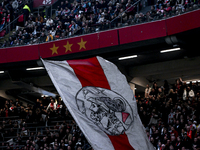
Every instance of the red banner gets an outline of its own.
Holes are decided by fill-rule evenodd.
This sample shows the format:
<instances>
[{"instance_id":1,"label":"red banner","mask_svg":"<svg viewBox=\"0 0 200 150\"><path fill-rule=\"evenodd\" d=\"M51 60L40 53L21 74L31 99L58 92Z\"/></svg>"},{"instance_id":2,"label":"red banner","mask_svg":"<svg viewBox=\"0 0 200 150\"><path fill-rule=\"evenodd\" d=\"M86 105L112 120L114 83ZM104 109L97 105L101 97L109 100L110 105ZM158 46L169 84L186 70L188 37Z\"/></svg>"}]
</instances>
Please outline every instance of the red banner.
<instances>
[{"instance_id":1,"label":"red banner","mask_svg":"<svg viewBox=\"0 0 200 150\"><path fill-rule=\"evenodd\" d=\"M166 19L167 32L169 36L170 35L182 32L196 28L199 28L200 26L200 21L196 18L198 18L199 15L200 17L200 10L195 10L197 11L194 11L187 13L183 15L179 15L168 19Z\"/></svg>"},{"instance_id":2,"label":"red banner","mask_svg":"<svg viewBox=\"0 0 200 150\"><path fill-rule=\"evenodd\" d=\"M117 30L109 30L111 31L100 32L99 35L99 45L100 43L99 48L101 48L108 47L117 45L119 44L118 41L118 35Z\"/></svg>"},{"instance_id":3,"label":"red banner","mask_svg":"<svg viewBox=\"0 0 200 150\"><path fill-rule=\"evenodd\" d=\"M58 56L63 55L75 53L79 52L86 51L94 49L98 49L99 47L98 35L96 32L95 34L91 34L83 36L76 37L62 40L50 42L48 43L44 43L39 45L40 56L43 58Z\"/></svg>"},{"instance_id":4,"label":"red banner","mask_svg":"<svg viewBox=\"0 0 200 150\"><path fill-rule=\"evenodd\" d=\"M38 45L31 45L27 46L15 47L10 48L6 48L7 63L8 62L15 62L22 61L35 60L39 59L38 49Z\"/></svg>"},{"instance_id":5,"label":"red banner","mask_svg":"<svg viewBox=\"0 0 200 150\"><path fill-rule=\"evenodd\" d=\"M7 57L6 52L6 48L4 49L0 49L0 63L7 63ZM3 56L3 57L2 58L2 56Z\"/></svg>"},{"instance_id":6,"label":"red banner","mask_svg":"<svg viewBox=\"0 0 200 150\"><path fill-rule=\"evenodd\" d=\"M165 20L160 20L162 21L158 21L142 24L137 25L124 28L119 29L119 32L120 44L125 44L139 41L151 39L156 38L162 37L166 36L166 27Z\"/></svg>"}]
</instances>

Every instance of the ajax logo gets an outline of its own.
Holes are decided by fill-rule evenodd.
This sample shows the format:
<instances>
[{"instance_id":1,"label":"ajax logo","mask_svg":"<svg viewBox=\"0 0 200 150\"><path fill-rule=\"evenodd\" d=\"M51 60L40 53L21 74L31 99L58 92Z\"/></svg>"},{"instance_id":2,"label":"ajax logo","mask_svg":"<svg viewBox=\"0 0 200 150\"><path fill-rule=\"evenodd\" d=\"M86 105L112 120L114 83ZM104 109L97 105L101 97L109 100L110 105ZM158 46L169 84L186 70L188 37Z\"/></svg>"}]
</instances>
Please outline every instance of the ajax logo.
<instances>
[{"instance_id":1,"label":"ajax logo","mask_svg":"<svg viewBox=\"0 0 200 150\"><path fill-rule=\"evenodd\" d=\"M83 114L96 125L102 130L106 133L110 135L118 135L122 134L129 128L133 121L133 117L132 110L130 106L126 100L120 95L114 91L98 87L87 86L79 90L76 96L76 101L79 111Z\"/></svg>"}]
</instances>

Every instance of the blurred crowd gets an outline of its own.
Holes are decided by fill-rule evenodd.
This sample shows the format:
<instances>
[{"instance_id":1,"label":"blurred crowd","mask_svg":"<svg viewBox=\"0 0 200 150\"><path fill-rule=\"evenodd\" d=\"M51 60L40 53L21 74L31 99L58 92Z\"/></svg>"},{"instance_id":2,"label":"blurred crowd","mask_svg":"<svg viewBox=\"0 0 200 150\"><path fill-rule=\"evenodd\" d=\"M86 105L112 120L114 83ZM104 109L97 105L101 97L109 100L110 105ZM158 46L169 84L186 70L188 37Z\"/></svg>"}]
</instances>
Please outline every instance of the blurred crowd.
<instances>
[{"instance_id":1,"label":"blurred crowd","mask_svg":"<svg viewBox=\"0 0 200 150\"><path fill-rule=\"evenodd\" d=\"M0 113L1 124L0 125L0 149L9 149L32 150L89 150L90 146L82 133L79 128L74 121L63 102L60 98L56 99L44 97L43 99L37 99L34 105L28 103L26 107L17 98L15 101L11 100L6 100L4 107L1 108Z\"/></svg>"},{"instance_id":2,"label":"blurred crowd","mask_svg":"<svg viewBox=\"0 0 200 150\"><path fill-rule=\"evenodd\" d=\"M198 81L187 83L180 78L176 80L175 84L171 85L165 80L164 85L159 87L156 82L151 86L147 85L145 92L145 97L139 96L137 98L138 112L141 118L142 123L146 129L147 135L149 139L156 149L157 150L200 150L200 108L199 110L200 104L200 84Z\"/></svg>"},{"instance_id":3,"label":"blurred crowd","mask_svg":"<svg viewBox=\"0 0 200 150\"><path fill-rule=\"evenodd\" d=\"M9 27L5 28L6 26L16 18L18 17L19 13L24 13L19 11L22 10L24 6L24 4L29 0L2 0L0 3L0 37L4 35L5 34L1 34L2 31L8 30ZM14 25L12 23L12 26L10 26L10 29L11 31Z\"/></svg>"},{"instance_id":4,"label":"blurred crowd","mask_svg":"<svg viewBox=\"0 0 200 150\"><path fill-rule=\"evenodd\" d=\"M0 47L5 47L23 45L28 45L51 41L66 38L71 36L78 35L86 34L94 32L101 30L105 30L110 29L115 27L119 27L152 21L164 18L181 14L198 8L199 6L199 0L159 0L152 5L151 9L144 14L141 12L143 0L140 1L136 0L75 0L71 2L67 0L65 1L61 1L57 8L55 12L55 18L48 16L44 13L42 13L35 15L27 10L20 16L16 25L16 29L9 38L9 40L5 40ZM9 15L9 10L2 14L2 24L4 21L3 16ZM132 5L137 4L139 5Z\"/></svg>"}]
</instances>

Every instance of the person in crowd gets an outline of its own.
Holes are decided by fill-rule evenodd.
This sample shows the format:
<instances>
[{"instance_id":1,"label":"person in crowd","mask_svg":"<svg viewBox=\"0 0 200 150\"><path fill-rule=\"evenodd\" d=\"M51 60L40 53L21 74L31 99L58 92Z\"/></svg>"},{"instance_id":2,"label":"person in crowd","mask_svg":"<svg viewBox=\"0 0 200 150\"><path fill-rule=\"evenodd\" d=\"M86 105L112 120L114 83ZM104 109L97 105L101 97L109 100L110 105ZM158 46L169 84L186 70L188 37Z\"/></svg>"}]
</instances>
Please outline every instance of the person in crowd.
<instances>
[{"instance_id":1,"label":"person in crowd","mask_svg":"<svg viewBox=\"0 0 200 150\"><path fill-rule=\"evenodd\" d=\"M53 19L48 16L46 23L47 29L48 31L53 25Z\"/></svg>"},{"instance_id":2,"label":"person in crowd","mask_svg":"<svg viewBox=\"0 0 200 150\"><path fill-rule=\"evenodd\" d=\"M46 42L51 41L54 39L51 33L50 32L49 30L47 37L46 38Z\"/></svg>"},{"instance_id":3,"label":"person in crowd","mask_svg":"<svg viewBox=\"0 0 200 150\"><path fill-rule=\"evenodd\" d=\"M56 104L52 98L51 101L47 107L46 111L48 111L50 108L50 111L52 111L56 110L57 107Z\"/></svg>"},{"instance_id":4,"label":"person in crowd","mask_svg":"<svg viewBox=\"0 0 200 150\"><path fill-rule=\"evenodd\" d=\"M6 23L6 18L7 14L5 13L4 12L3 17L1 20L0 29L1 32L4 27Z\"/></svg>"},{"instance_id":5,"label":"person in crowd","mask_svg":"<svg viewBox=\"0 0 200 150\"><path fill-rule=\"evenodd\" d=\"M7 40L4 40L4 41L1 47L3 48L8 47L8 43Z\"/></svg>"},{"instance_id":6,"label":"person in crowd","mask_svg":"<svg viewBox=\"0 0 200 150\"><path fill-rule=\"evenodd\" d=\"M44 18L38 13L38 17L37 15L35 22L40 23L40 24L44 22Z\"/></svg>"},{"instance_id":7,"label":"person in crowd","mask_svg":"<svg viewBox=\"0 0 200 150\"><path fill-rule=\"evenodd\" d=\"M42 32L40 38L39 42L40 41L42 43L46 41L47 37L44 32Z\"/></svg>"},{"instance_id":8,"label":"person in crowd","mask_svg":"<svg viewBox=\"0 0 200 150\"><path fill-rule=\"evenodd\" d=\"M150 88L148 83L146 86L145 93L145 98L148 98L151 91L151 86Z\"/></svg>"},{"instance_id":9,"label":"person in crowd","mask_svg":"<svg viewBox=\"0 0 200 150\"><path fill-rule=\"evenodd\" d=\"M26 3L23 8L24 20L27 21L29 16L29 13L31 13L31 11L28 5L28 3Z\"/></svg>"}]
</instances>

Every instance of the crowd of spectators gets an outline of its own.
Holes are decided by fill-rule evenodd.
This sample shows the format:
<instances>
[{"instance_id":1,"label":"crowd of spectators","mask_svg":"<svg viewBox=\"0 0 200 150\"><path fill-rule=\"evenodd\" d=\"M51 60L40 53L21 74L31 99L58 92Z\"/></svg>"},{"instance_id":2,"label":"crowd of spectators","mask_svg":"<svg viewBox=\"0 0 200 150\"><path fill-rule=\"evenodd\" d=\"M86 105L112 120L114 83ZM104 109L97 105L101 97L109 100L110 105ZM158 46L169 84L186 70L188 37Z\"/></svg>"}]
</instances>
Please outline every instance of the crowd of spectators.
<instances>
[{"instance_id":1,"label":"crowd of spectators","mask_svg":"<svg viewBox=\"0 0 200 150\"><path fill-rule=\"evenodd\" d=\"M200 82L191 82L188 84L180 78L181 79L177 79L175 84L171 85L170 86L166 80L163 86L158 86L156 82L151 86L147 85L145 92L145 97L138 95L137 98L138 112L140 116L142 122L146 130L147 135L150 141L154 146L158 150L200 150L200 89Z\"/></svg>"},{"instance_id":2,"label":"crowd of spectators","mask_svg":"<svg viewBox=\"0 0 200 150\"><path fill-rule=\"evenodd\" d=\"M0 7L0 32L2 32L5 27L16 18L17 18L19 14L19 9L20 11L23 7L23 4L27 1L25 0L3 0L2 2L1 0ZM10 30L12 30L14 25L13 24L10 26ZM8 30L8 27L7 28Z\"/></svg>"},{"instance_id":3,"label":"crowd of spectators","mask_svg":"<svg viewBox=\"0 0 200 150\"><path fill-rule=\"evenodd\" d=\"M119 27L123 25L133 25L138 23L147 22L167 17L176 15L198 8L199 0L180 0L164 1L158 0L156 4L152 6L150 11L145 14L141 13L137 13L137 8L131 5L137 1L127 0L102 0L96 1L92 0L82 1L76 0L70 4L68 1L61 2L56 11L56 16L54 19L50 17L45 18L41 13L36 16L30 14L23 27L19 27L12 34L8 41L5 40L1 47L35 44L69 37L74 35L85 34L115 27ZM145 128L150 141L157 150L196 150L200 149L200 108L200 87L199 82L187 84L179 78L172 87L165 81L164 86L158 86L156 82L151 86L147 86L144 96L137 96L138 113ZM73 120L66 107L59 98L56 104L54 98L37 100L35 105L28 105L25 108L18 99L15 101L7 100L4 107L0 112L0 117L19 116L20 119L2 121L0 125L0 139L2 142L5 137L15 137L12 138L18 149L51 149L55 150L59 149L76 150L86 149L90 147L79 128L74 121L68 122L64 121L51 127L51 118L55 118L61 120ZM11 13L12 9L9 9L11 3L5 0L1 8L1 25L6 25L2 21L9 22L8 19L12 17ZM27 125L35 122L36 126L41 126L37 132L33 132ZM7 146L7 149L11 148L6 141L1 143L1 146ZM29 136L24 144L23 142L23 136ZM20 147L23 144L26 146ZM8 128L11 130L4 130Z\"/></svg>"},{"instance_id":4,"label":"crowd of spectators","mask_svg":"<svg viewBox=\"0 0 200 150\"><path fill-rule=\"evenodd\" d=\"M180 78L174 84L170 84L165 80L163 85L159 87L155 81L151 86L147 85L143 96L137 95L136 98L138 113L145 128L148 139L152 143L156 150L200 150L200 108L200 85L200 81L187 83ZM0 128L0 141L2 141L0 147L6 146L6 149L10 149L14 146L15 149L32 150L44 149L46 150L50 149L55 150L87 150L92 149L77 125L74 121L68 110L60 97L55 99L44 97L41 99L37 99L34 105L29 104L25 107L17 98L15 101L6 99L4 107L0 111L0 118L5 118L1 121ZM19 116L19 119L5 119L13 116Z\"/></svg>"},{"instance_id":5,"label":"crowd of spectators","mask_svg":"<svg viewBox=\"0 0 200 150\"><path fill-rule=\"evenodd\" d=\"M107 29L129 25L152 21L165 18L169 16L172 16L192 10L199 8L199 0L170 0L172 1L164 0L159 0L153 5L152 5L151 9L144 14L137 11L142 9L142 1L138 2L139 6L132 4L137 3L138 0L74 0L73 2L65 1L61 1L55 12L55 18L47 16L47 18L44 13L39 14L38 13L36 17L33 13L30 13L28 19L22 22L22 26L18 21L18 25L23 27L17 27L16 29L9 38L9 40L4 40L1 47L15 46L20 45L28 45L56 40L69 37L74 35L78 35L85 34Z\"/></svg>"},{"instance_id":6,"label":"crowd of spectators","mask_svg":"<svg viewBox=\"0 0 200 150\"><path fill-rule=\"evenodd\" d=\"M193 82L187 83L180 78L176 80L175 84L171 85L165 80L164 85L159 87L156 82L151 86L147 85L143 96L137 95L136 97L138 113L145 128L148 138L157 150L196 150L200 149L200 110L198 109L200 106L200 82ZM0 141L3 141L0 146L8 146L5 148L10 149L14 142L16 149L20 149L29 150L36 149L70 150L70 149L74 150L89 149L90 146L78 126L77 126L63 102L61 98L53 99L52 97L48 98L44 97L43 99L37 99L34 105L27 104L26 108L17 98L15 101L6 99L4 107L0 111L0 117L5 118L15 116L19 116L19 118L13 120L9 119L1 121L0 130L1 135L0 137ZM5 141L6 137L12 138L12 143L10 147L9 141ZM53 118L57 120L56 125L53 125ZM24 143L23 138L28 136ZM37 131L33 128L37 127Z\"/></svg>"},{"instance_id":7,"label":"crowd of spectators","mask_svg":"<svg viewBox=\"0 0 200 150\"><path fill-rule=\"evenodd\" d=\"M56 99L44 97L43 99L37 99L34 105L28 103L27 106L23 106L23 103L17 99L15 101L11 100L6 100L4 107L0 111L0 120L1 118L0 125L0 149L9 149L32 150L89 150L90 146L82 133L79 128L74 121L63 102L60 98Z\"/></svg>"}]
</instances>

